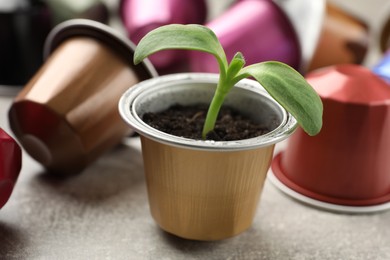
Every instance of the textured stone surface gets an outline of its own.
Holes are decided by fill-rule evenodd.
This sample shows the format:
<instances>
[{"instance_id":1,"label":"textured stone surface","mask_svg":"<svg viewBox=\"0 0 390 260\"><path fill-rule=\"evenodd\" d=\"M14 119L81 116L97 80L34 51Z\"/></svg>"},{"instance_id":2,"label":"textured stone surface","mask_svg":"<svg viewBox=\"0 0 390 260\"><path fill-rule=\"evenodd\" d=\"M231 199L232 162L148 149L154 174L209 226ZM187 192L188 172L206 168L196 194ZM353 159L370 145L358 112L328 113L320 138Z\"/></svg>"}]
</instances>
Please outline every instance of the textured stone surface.
<instances>
[{"instance_id":1,"label":"textured stone surface","mask_svg":"<svg viewBox=\"0 0 390 260\"><path fill-rule=\"evenodd\" d=\"M43 169L24 152L23 157L23 168L16 186L10 199L0 212L0 259L301 259L390 259L390 212L365 215L351 215L331 213L306 206L283 195L267 181L258 209L257 215L251 228L237 237L217 242L200 242L184 240L163 232L154 222L149 213L140 147L138 137L109 152L79 175L66 178L60 178L44 173ZM11 100L7 98L0 98L1 113L0 118L0 125L9 131L6 112Z\"/></svg>"}]
</instances>

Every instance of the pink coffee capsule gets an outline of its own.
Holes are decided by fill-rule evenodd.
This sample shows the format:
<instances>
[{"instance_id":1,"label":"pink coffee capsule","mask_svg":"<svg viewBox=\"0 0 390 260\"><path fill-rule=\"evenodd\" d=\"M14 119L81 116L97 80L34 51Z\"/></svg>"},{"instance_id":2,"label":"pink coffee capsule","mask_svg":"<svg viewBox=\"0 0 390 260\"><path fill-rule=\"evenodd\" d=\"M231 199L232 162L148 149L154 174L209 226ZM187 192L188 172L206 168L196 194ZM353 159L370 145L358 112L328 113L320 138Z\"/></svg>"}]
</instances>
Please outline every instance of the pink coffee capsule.
<instances>
[{"instance_id":1,"label":"pink coffee capsule","mask_svg":"<svg viewBox=\"0 0 390 260\"><path fill-rule=\"evenodd\" d=\"M144 35L145 36L150 31L161 26L171 24L201 24L205 22L207 11L206 4L204 0L129 0L122 0L120 6L120 14L124 25L127 31L129 37L136 45ZM181 52L177 50L168 51L160 52L150 57L151 63L158 69L167 67L182 57Z\"/></svg>"},{"instance_id":2,"label":"pink coffee capsule","mask_svg":"<svg viewBox=\"0 0 390 260\"><path fill-rule=\"evenodd\" d=\"M274 60L284 62L297 69L301 66L301 54L300 45L294 29L288 18L279 6L272 1L266 0L244 0L238 2L220 16L206 24L211 29L215 32L226 52L229 61L237 51L241 51L246 60L247 65L269 60ZM218 72L218 65L213 56L209 54L196 52L191 52L190 59L191 70L198 72Z\"/></svg>"},{"instance_id":3,"label":"pink coffee capsule","mask_svg":"<svg viewBox=\"0 0 390 260\"><path fill-rule=\"evenodd\" d=\"M13 188L17 180L19 173L21 169L22 159L21 149L14 139L10 136L2 129L0 127L0 209L6 204L12 194Z\"/></svg>"}]
</instances>

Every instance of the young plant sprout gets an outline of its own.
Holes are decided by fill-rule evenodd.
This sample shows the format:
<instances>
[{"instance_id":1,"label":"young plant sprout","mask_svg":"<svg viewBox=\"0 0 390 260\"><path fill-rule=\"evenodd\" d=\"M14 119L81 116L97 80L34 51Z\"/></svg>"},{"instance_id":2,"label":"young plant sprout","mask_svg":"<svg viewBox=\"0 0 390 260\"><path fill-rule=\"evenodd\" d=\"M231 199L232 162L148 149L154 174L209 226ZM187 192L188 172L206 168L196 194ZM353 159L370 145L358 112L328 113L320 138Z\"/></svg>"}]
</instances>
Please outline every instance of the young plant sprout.
<instances>
[{"instance_id":1,"label":"young plant sprout","mask_svg":"<svg viewBox=\"0 0 390 260\"><path fill-rule=\"evenodd\" d=\"M212 30L205 26L192 24L187 25L172 24L160 27L150 32L141 39L135 51L134 58L134 63L137 64L150 55L162 50L175 49L195 50L205 52L213 55L218 62L220 75L216 90L208 110L202 133L202 136L205 140L207 134L214 129L218 114L226 96L234 85L240 80L248 77L252 77L259 82L276 101L295 117L297 121L304 131L310 135L315 135L321 131L323 106L320 98L315 91L306 81L302 75L292 68L284 63L273 61L262 62L251 65L245 66L245 59L241 53L237 52L229 64L225 52L217 37Z\"/></svg>"}]
</instances>

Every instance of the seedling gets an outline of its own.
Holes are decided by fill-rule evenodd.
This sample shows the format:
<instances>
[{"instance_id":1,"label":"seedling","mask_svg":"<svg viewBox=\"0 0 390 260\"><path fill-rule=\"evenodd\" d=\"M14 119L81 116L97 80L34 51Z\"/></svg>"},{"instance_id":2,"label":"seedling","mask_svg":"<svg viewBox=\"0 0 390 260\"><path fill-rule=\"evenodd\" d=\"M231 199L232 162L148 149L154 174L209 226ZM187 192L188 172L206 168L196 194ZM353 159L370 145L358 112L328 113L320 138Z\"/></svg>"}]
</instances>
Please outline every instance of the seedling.
<instances>
[{"instance_id":1,"label":"seedling","mask_svg":"<svg viewBox=\"0 0 390 260\"><path fill-rule=\"evenodd\" d=\"M273 61L262 62L250 65L245 67L245 59L241 53L237 52L229 64L225 52L217 37L212 30L205 26L192 24L188 25L171 24L154 29L143 37L136 48L134 56L134 63L137 64L150 55L159 51L171 49L180 49L202 51L213 55L218 62L220 75L216 90L208 110L202 133L204 139L209 131L213 130L220 109L226 96L234 85L241 80L248 77L252 77L259 82L276 101L295 117L297 121L304 131L310 135L315 135L321 131L323 106L320 98L315 91L307 82L302 75L292 68L284 63Z\"/></svg>"}]
</instances>

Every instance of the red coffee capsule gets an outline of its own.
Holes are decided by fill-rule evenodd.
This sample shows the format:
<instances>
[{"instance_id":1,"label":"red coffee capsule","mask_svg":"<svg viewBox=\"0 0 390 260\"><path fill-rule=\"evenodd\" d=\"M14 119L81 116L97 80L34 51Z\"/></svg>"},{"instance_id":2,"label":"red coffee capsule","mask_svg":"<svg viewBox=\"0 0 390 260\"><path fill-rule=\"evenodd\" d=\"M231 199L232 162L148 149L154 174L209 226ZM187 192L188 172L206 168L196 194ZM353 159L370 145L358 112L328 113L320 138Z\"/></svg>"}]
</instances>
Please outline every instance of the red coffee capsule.
<instances>
[{"instance_id":1,"label":"red coffee capsule","mask_svg":"<svg viewBox=\"0 0 390 260\"><path fill-rule=\"evenodd\" d=\"M12 194L13 188L16 182L21 168L22 158L21 150L19 146L13 138L7 134L4 130L0 128L0 209L4 206Z\"/></svg>"},{"instance_id":2,"label":"red coffee capsule","mask_svg":"<svg viewBox=\"0 0 390 260\"><path fill-rule=\"evenodd\" d=\"M286 150L276 156L272 165L272 169L279 184L297 198L314 205L333 210L353 212L366 212L382 210L390 208L390 162L389 158L390 144L390 89L387 83L368 69L358 65L338 65L315 71L307 75L307 80L315 89L320 96L324 104L323 127L318 136L310 137L299 128L290 138Z\"/></svg>"}]
</instances>

